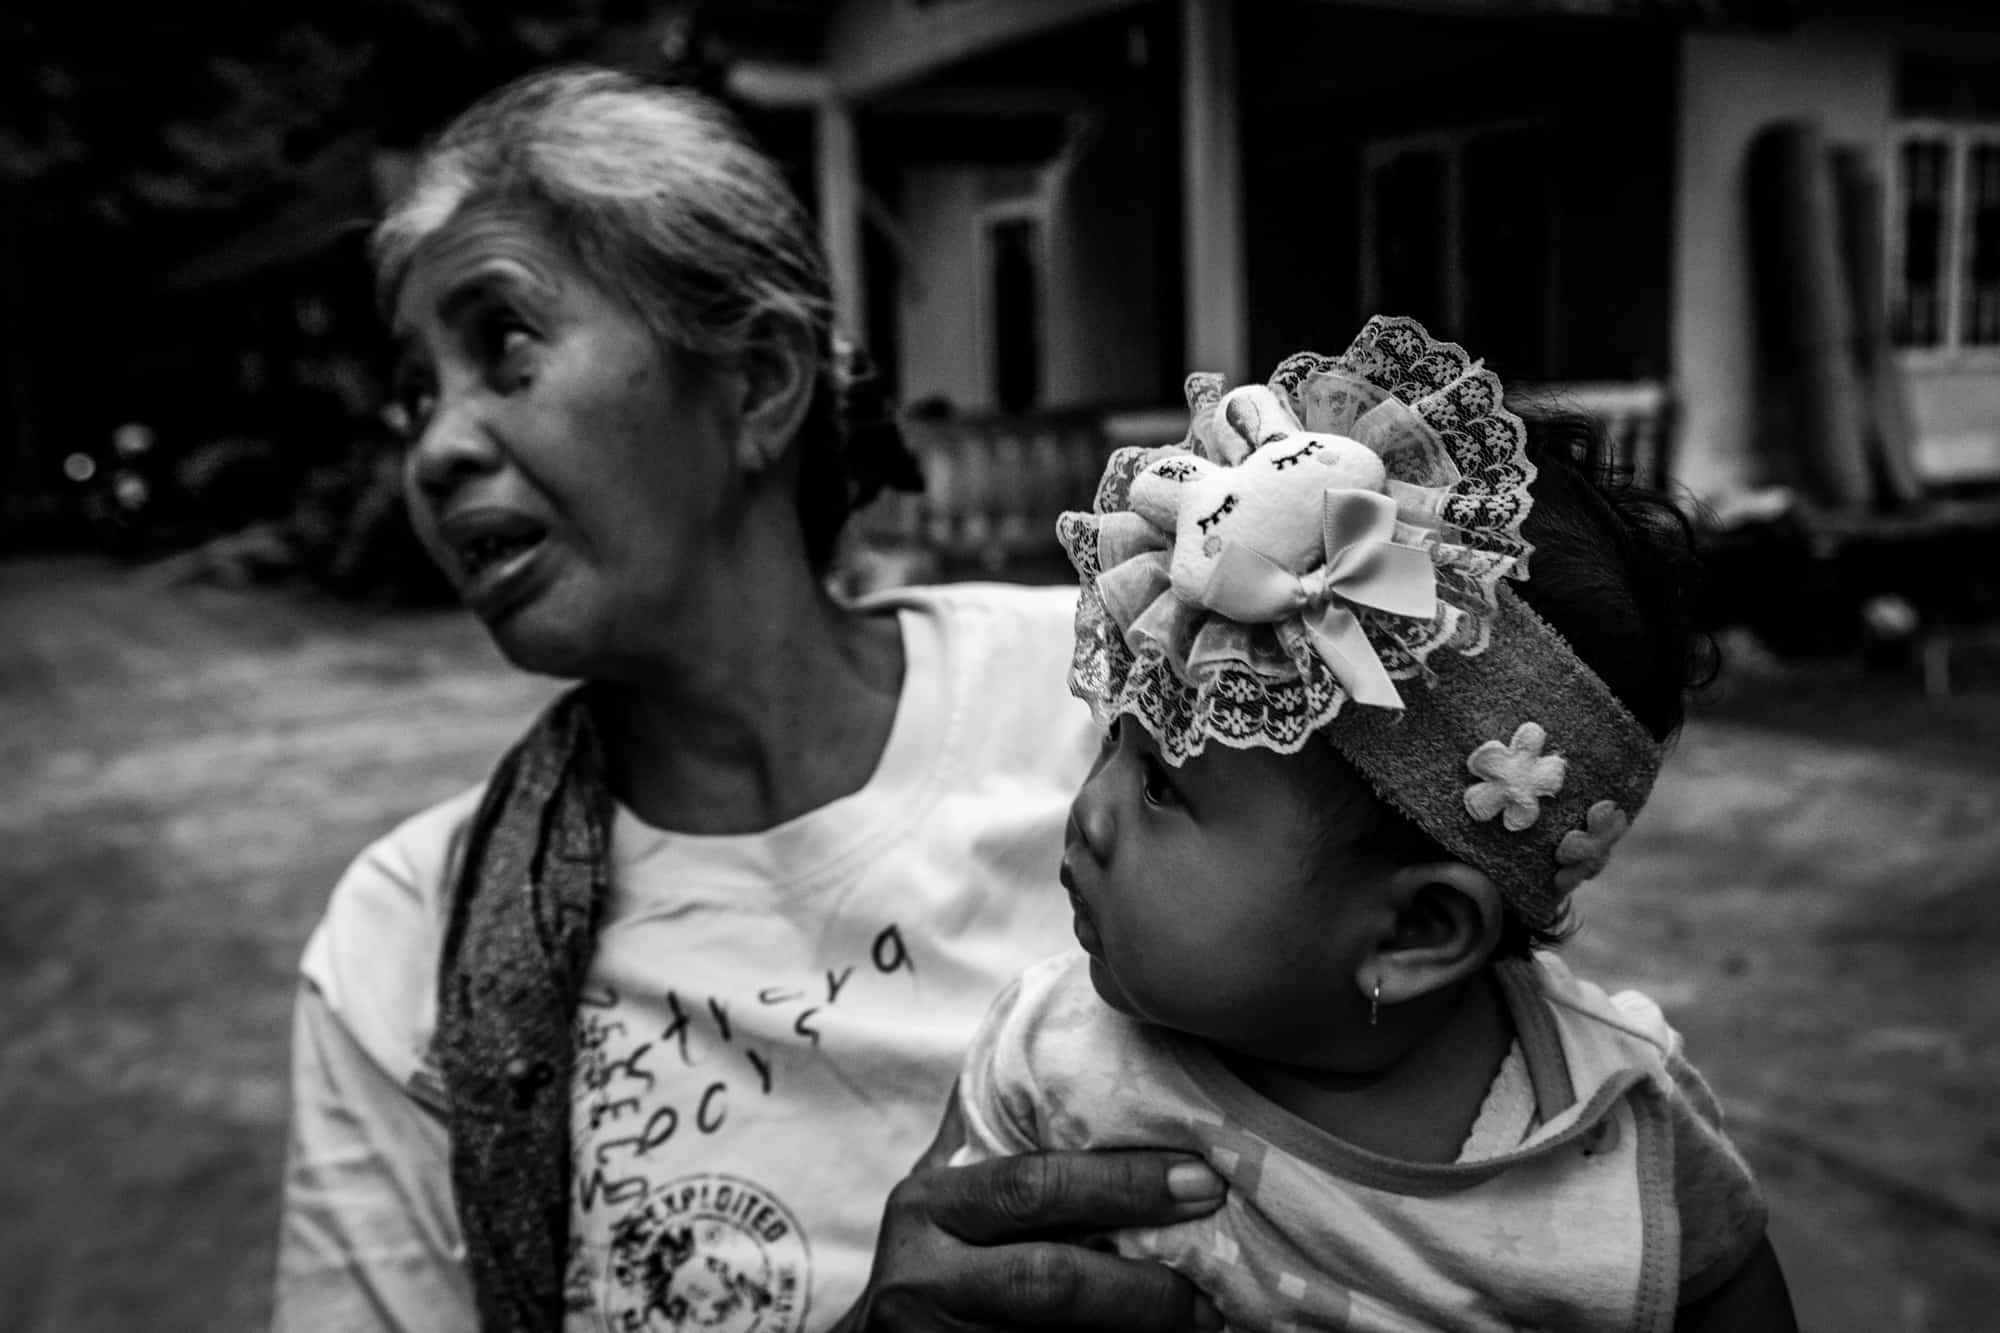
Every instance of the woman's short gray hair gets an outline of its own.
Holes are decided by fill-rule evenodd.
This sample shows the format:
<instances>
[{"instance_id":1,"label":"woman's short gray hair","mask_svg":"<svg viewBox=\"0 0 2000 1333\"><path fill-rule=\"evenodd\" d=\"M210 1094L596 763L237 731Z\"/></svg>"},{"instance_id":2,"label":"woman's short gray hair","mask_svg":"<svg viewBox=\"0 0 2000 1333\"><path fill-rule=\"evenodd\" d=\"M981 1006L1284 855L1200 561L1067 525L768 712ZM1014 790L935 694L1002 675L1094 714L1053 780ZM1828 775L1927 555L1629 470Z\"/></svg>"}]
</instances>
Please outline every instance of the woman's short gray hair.
<instances>
[{"instance_id":1,"label":"woman's short gray hair","mask_svg":"<svg viewBox=\"0 0 2000 1333\"><path fill-rule=\"evenodd\" d=\"M812 221L779 171L724 108L701 95L602 69L567 67L532 74L492 94L459 116L421 156L408 187L377 228L372 242L379 296L393 304L423 242L468 208L522 209L549 237L569 249L585 278L632 309L662 343L718 367L737 363L763 319L790 320L810 332L815 361L812 402L800 431L797 503L811 565L825 570L847 517L886 486L920 490L922 478L864 355L835 337L828 271Z\"/></svg>"},{"instance_id":2,"label":"woman's short gray hair","mask_svg":"<svg viewBox=\"0 0 2000 1333\"><path fill-rule=\"evenodd\" d=\"M758 319L774 316L798 322L811 331L824 373L830 372L832 307L827 269L810 219L779 172L723 108L695 92L650 84L610 69L562 68L534 74L501 89L463 113L423 154L409 187L376 229L374 250L379 290L390 298L399 289L422 242L468 206L524 207L570 250L590 281L628 304L668 345L715 363L730 363L742 352Z\"/></svg>"}]
</instances>

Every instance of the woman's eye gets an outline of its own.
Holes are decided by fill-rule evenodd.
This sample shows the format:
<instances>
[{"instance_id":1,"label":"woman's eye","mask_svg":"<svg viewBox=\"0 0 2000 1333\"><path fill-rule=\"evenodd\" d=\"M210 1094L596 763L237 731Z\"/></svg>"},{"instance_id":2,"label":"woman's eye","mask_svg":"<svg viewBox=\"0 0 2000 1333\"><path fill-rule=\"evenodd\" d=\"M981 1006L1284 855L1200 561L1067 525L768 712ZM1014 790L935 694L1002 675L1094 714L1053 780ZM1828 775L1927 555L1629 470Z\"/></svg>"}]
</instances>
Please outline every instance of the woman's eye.
<instances>
[{"instance_id":1,"label":"woman's eye","mask_svg":"<svg viewBox=\"0 0 2000 1333\"><path fill-rule=\"evenodd\" d=\"M508 391L524 387L533 377L535 342L532 331L510 318L501 317L492 321L485 332L485 358L497 388Z\"/></svg>"},{"instance_id":2,"label":"woman's eye","mask_svg":"<svg viewBox=\"0 0 2000 1333\"><path fill-rule=\"evenodd\" d=\"M384 416L385 422L407 443L414 443L421 435L434 408L436 396L434 386L423 380L413 377L399 381Z\"/></svg>"},{"instance_id":3,"label":"woman's eye","mask_svg":"<svg viewBox=\"0 0 2000 1333\"><path fill-rule=\"evenodd\" d=\"M1144 760L1142 772L1142 796L1149 805L1160 807L1176 806L1180 803L1179 794L1169 779L1163 764L1149 757Z\"/></svg>"}]
</instances>

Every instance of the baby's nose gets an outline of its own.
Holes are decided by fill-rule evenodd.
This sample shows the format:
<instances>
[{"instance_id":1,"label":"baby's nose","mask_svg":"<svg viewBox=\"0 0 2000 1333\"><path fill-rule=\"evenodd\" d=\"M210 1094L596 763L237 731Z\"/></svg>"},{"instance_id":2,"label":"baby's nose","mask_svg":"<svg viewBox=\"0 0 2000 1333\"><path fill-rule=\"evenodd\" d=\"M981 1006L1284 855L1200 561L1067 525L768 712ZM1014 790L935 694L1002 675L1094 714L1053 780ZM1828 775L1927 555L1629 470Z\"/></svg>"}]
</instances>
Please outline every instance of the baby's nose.
<instances>
[{"instance_id":1,"label":"baby's nose","mask_svg":"<svg viewBox=\"0 0 2000 1333\"><path fill-rule=\"evenodd\" d=\"M1096 781L1093 777L1079 792L1072 804L1069 823L1073 841L1081 840L1093 858L1102 861L1108 858L1115 836L1115 826L1106 803L1096 792Z\"/></svg>"}]
</instances>

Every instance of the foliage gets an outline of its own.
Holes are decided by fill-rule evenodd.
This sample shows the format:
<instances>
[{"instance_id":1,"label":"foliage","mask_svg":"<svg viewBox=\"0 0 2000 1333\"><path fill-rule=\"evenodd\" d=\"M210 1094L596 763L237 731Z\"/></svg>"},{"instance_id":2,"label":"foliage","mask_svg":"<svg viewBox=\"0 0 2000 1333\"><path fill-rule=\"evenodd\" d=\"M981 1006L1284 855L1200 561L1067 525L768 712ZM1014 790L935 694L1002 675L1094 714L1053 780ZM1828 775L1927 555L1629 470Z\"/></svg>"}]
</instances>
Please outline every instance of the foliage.
<instances>
[{"instance_id":1,"label":"foliage","mask_svg":"<svg viewBox=\"0 0 2000 1333\"><path fill-rule=\"evenodd\" d=\"M284 5L205 0L126 10L84 0L17 0L0 19L0 181L33 188L14 190L34 222L83 223L137 234L150 223L219 219L285 193L322 149L345 138L405 146L478 93L535 64L591 54L611 33L666 22L672 10L640 0L513 0L497 5L464 0L310 0Z\"/></svg>"},{"instance_id":2,"label":"foliage","mask_svg":"<svg viewBox=\"0 0 2000 1333\"><path fill-rule=\"evenodd\" d=\"M37 336L15 342L0 367L18 390L0 417L0 537L21 533L21 514L73 515L104 545L138 558L220 542L220 567L301 573L351 588L425 578L379 462L379 336L352 220L374 207L376 150L409 148L476 97L530 68L572 58L619 65L656 78L719 84L705 6L689 0L179 0L172 6L113 7L104 0L14 0L0 8L0 314ZM148 484L120 499L107 488L130 467L101 455L124 422L142 423L159 438ZM213 459L261 459L270 466L220 468L226 486L189 483ZM338 395L314 394L314 377L335 364L358 368ZM268 542L234 541L260 524Z\"/></svg>"}]
</instances>

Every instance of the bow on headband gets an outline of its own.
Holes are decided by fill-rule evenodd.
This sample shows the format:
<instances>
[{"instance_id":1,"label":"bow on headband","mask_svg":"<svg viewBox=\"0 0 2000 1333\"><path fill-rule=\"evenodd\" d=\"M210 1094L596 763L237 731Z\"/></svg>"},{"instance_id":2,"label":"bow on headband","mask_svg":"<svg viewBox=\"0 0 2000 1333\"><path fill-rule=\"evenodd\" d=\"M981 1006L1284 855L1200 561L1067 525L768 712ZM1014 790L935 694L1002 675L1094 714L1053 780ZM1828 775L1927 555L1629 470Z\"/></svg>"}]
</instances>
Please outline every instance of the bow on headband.
<instances>
[{"instance_id":1,"label":"bow on headband","mask_svg":"<svg viewBox=\"0 0 2000 1333\"><path fill-rule=\"evenodd\" d=\"M1437 610L1435 571L1430 553L1423 548L1391 541L1396 526L1397 502L1382 494L1356 489L1333 489L1324 494L1322 528L1325 563L1300 575L1240 541L1226 541L1197 602L1207 609L1242 623L1271 623L1299 614L1302 628L1327 667L1356 703L1401 709L1404 703L1349 603L1404 616L1431 618Z\"/></svg>"}]
</instances>

